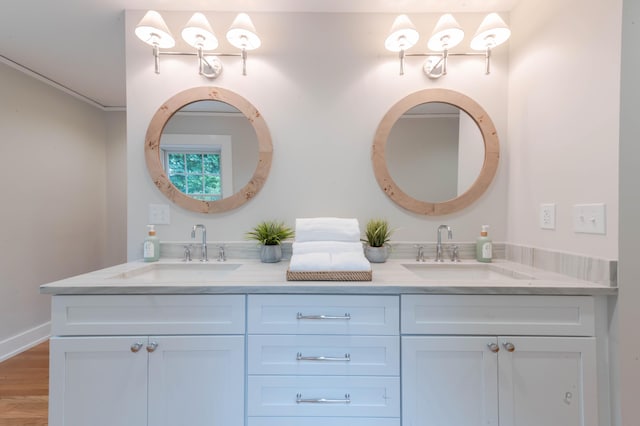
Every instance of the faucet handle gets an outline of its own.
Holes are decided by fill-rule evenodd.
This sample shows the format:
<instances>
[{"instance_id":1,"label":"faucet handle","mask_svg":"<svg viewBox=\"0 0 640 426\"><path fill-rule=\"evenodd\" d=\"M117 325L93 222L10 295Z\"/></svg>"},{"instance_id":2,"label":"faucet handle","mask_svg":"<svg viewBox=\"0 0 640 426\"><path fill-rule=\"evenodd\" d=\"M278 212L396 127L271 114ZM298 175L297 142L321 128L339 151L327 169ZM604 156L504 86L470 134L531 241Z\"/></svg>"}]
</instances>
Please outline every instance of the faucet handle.
<instances>
[{"instance_id":1,"label":"faucet handle","mask_svg":"<svg viewBox=\"0 0 640 426\"><path fill-rule=\"evenodd\" d=\"M226 260L226 256L224 244L221 244L219 247L218 261L221 262L227 261Z\"/></svg>"},{"instance_id":2,"label":"faucet handle","mask_svg":"<svg viewBox=\"0 0 640 426\"><path fill-rule=\"evenodd\" d=\"M189 245L184 245L184 254L183 261L186 262L191 262L192 260L191 251L192 245L188 244Z\"/></svg>"},{"instance_id":3,"label":"faucet handle","mask_svg":"<svg viewBox=\"0 0 640 426\"><path fill-rule=\"evenodd\" d=\"M418 262L422 261L423 263L425 260L424 251L424 247L421 245L417 245L416 243L415 247L417 248L417 252L416 261Z\"/></svg>"},{"instance_id":4,"label":"faucet handle","mask_svg":"<svg viewBox=\"0 0 640 426\"><path fill-rule=\"evenodd\" d=\"M457 244L456 244L452 246L451 259L452 262L460 262L459 253L459 248Z\"/></svg>"}]
</instances>

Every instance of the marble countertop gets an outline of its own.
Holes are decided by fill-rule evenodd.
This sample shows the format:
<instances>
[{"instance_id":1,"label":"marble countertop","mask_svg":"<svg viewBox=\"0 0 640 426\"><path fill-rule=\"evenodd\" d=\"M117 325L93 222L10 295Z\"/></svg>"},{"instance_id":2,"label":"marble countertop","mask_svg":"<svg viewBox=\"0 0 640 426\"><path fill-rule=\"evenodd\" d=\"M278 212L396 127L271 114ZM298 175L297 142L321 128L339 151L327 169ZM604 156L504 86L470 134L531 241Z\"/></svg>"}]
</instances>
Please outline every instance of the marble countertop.
<instances>
[{"instance_id":1,"label":"marble countertop","mask_svg":"<svg viewBox=\"0 0 640 426\"><path fill-rule=\"evenodd\" d=\"M86 295L91 294L241 294L246 293L301 294L505 294L590 295L615 295L618 289L609 285L590 282L504 260L495 260L489 264L482 264L470 259L457 263L393 259L381 264L372 264L372 281L287 281L286 274L289 262L285 260L278 263L268 264L252 259L229 260L225 262L211 261L207 263L196 261L186 263L179 260L162 259L154 263L136 261L107 268L42 285L39 290L44 294ZM419 268L413 273L411 268Z\"/></svg>"}]
</instances>

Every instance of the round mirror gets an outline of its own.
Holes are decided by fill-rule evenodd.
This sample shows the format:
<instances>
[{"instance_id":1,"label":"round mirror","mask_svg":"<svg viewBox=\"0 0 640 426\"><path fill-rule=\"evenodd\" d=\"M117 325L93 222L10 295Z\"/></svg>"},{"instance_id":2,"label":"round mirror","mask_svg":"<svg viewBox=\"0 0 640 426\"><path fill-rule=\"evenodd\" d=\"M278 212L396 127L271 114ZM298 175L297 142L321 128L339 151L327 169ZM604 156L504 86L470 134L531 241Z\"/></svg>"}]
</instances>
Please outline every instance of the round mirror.
<instances>
[{"instance_id":1,"label":"round mirror","mask_svg":"<svg viewBox=\"0 0 640 426\"><path fill-rule=\"evenodd\" d=\"M155 185L172 201L188 210L205 213L224 212L238 207L254 197L262 187L269 173L272 157L272 145L270 135L263 118L253 105L239 95L224 89L211 87L200 87L187 90L176 95L160 107L154 116L147 131L145 147L145 156L148 169Z\"/></svg>"},{"instance_id":2,"label":"round mirror","mask_svg":"<svg viewBox=\"0 0 640 426\"><path fill-rule=\"evenodd\" d=\"M484 110L469 97L453 91L442 89L427 89L407 96L392 107L380 123L375 136L372 155L375 176L380 186L393 201L412 212L429 215L439 215L451 213L463 209L479 198L486 190L496 173L499 157L499 144L495 127Z\"/></svg>"}]
</instances>

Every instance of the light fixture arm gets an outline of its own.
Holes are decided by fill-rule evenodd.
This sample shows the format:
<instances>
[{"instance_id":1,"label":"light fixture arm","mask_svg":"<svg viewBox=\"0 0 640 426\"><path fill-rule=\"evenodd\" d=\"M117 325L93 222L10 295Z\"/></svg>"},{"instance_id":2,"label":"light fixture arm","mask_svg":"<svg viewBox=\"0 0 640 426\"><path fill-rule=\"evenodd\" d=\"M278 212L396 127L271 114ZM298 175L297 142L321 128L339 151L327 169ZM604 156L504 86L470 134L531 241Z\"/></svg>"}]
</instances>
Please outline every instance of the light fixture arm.
<instances>
[{"instance_id":1,"label":"light fixture arm","mask_svg":"<svg viewBox=\"0 0 640 426\"><path fill-rule=\"evenodd\" d=\"M447 69L448 59L449 53L447 48L445 48L442 52L442 75L446 75L447 73Z\"/></svg>"},{"instance_id":2,"label":"light fixture arm","mask_svg":"<svg viewBox=\"0 0 640 426\"><path fill-rule=\"evenodd\" d=\"M488 45L485 52L485 75L489 75L490 73L490 69L491 49Z\"/></svg>"},{"instance_id":3,"label":"light fixture arm","mask_svg":"<svg viewBox=\"0 0 640 426\"><path fill-rule=\"evenodd\" d=\"M243 47L241 52L242 64L242 75L245 76L247 75L247 70L246 66L247 56L248 56L246 48Z\"/></svg>"},{"instance_id":4,"label":"light fixture arm","mask_svg":"<svg viewBox=\"0 0 640 426\"><path fill-rule=\"evenodd\" d=\"M155 73L160 75L159 68L159 59L161 55L174 56L196 56L198 60L198 74L211 79L217 78L222 72L223 67L222 63L218 57L223 56L229 57L233 56L242 58L243 76L247 76L246 63L248 55L246 49L242 49L241 53L207 53L206 56L203 50L199 47L196 53L190 52L171 52L162 51L155 45L153 51L155 66Z\"/></svg>"},{"instance_id":5,"label":"light fixture arm","mask_svg":"<svg viewBox=\"0 0 640 426\"><path fill-rule=\"evenodd\" d=\"M159 60L160 52L158 44L154 44L153 46L154 66L155 72L156 74L160 74L159 67Z\"/></svg>"},{"instance_id":6,"label":"light fixture arm","mask_svg":"<svg viewBox=\"0 0 640 426\"><path fill-rule=\"evenodd\" d=\"M399 52L399 56L400 66L399 75L404 75L405 54L405 50L403 49L402 48Z\"/></svg>"},{"instance_id":7,"label":"light fixture arm","mask_svg":"<svg viewBox=\"0 0 640 426\"><path fill-rule=\"evenodd\" d=\"M447 74L448 60L450 56L483 56L485 59L485 74L489 76L491 68L490 66L491 54L491 48L489 47L482 53L478 52L456 53L451 53L446 49L440 52L414 53L405 55L408 56L419 56L428 58L423 67L423 71L429 78L436 79L441 77ZM433 60L438 57L438 60Z\"/></svg>"}]
</instances>

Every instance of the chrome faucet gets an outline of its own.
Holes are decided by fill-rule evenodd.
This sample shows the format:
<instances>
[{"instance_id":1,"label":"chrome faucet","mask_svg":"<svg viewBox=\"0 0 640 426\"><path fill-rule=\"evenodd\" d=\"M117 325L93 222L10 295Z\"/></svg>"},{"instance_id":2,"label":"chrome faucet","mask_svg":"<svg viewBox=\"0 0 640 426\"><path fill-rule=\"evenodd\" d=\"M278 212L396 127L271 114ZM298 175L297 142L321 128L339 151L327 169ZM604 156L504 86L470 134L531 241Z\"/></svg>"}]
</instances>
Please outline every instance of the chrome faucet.
<instances>
[{"instance_id":1,"label":"chrome faucet","mask_svg":"<svg viewBox=\"0 0 640 426\"><path fill-rule=\"evenodd\" d=\"M441 230L446 229L448 234L448 239L452 240L452 230L450 226L446 225L440 225L437 230L437 239L436 252L436 256L434 260L437 262L442 262L444 261L443 256L443 252L441 236Z\"/></svg>"},{"instance_id":2,"label":"chrome faucet","mask_svg":"<svg viewBox=\"0 0 640 426\"><path fill-rule=\"evenodd\" d=\"M191 233L191 238L195 239L196 233L196 231L199 227L202 231L202 255L201 260L202 262L206 262L208 261L206 236L206 227L202 224L198 224L193 226Z\"/></svg>"},{"instance_id":3,"label":"chrome faucet","mask_svg":"<svg viewBox=\"0 0 640 426\"><path fill-rule=\"evenodd\" d=\"M425 260L424 251L424 247L421 245L416 245L417 251L416 261L419 262L424 262Z\"/></svg>"},{"instance_id":4,"label":"chrome faucet","mask_svg":"<svg viewBox=\"0 0 640 426\"><path fill-rule=\"evenodd\" d=\"M217 261L222 262L226 261L226 255L224 245L220 245L219 247L219 251Z\"/></svg>"}]
</instances>

